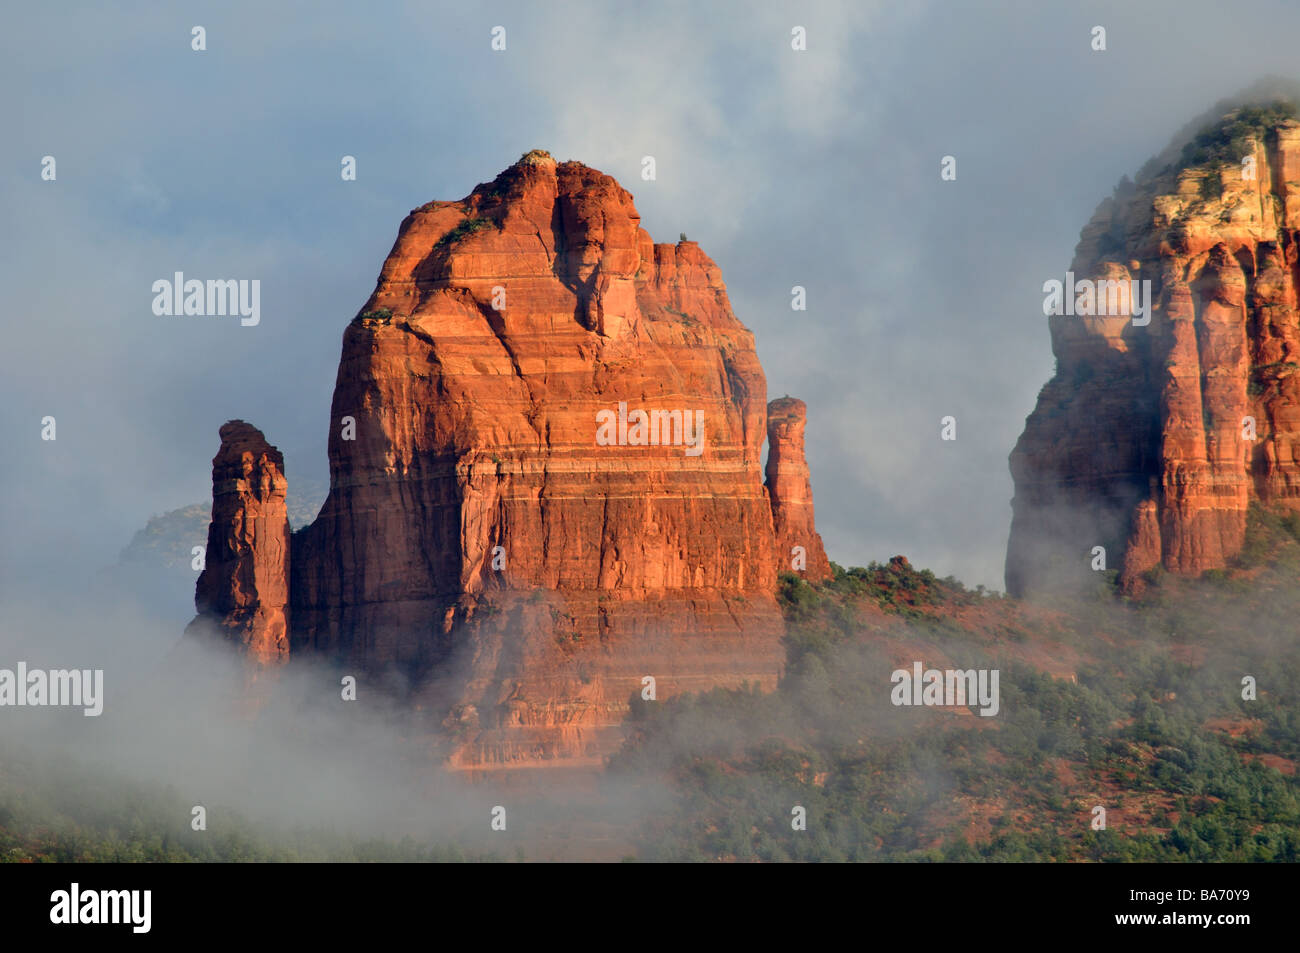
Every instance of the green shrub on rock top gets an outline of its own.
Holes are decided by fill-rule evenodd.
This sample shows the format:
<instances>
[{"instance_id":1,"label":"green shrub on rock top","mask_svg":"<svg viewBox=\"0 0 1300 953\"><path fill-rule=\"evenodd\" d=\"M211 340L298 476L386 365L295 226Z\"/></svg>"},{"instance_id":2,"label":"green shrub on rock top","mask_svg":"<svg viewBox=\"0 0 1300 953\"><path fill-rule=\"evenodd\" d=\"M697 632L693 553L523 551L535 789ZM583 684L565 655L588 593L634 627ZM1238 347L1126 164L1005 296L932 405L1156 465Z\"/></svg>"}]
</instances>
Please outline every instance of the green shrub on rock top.
<instances>
[{"instance_id":1,"label":"green shrub on rock top","mask_svg":"<svg viewBox=\"0 0 1300 953\"><path fill-rule=\"evenodd\" d=\"M492 223L489 219L478 217L476 218L467 218L452 228L438 240L435 247L444 247L452 245L469 235L485 229Z\"/></svg>"}]
</instances>

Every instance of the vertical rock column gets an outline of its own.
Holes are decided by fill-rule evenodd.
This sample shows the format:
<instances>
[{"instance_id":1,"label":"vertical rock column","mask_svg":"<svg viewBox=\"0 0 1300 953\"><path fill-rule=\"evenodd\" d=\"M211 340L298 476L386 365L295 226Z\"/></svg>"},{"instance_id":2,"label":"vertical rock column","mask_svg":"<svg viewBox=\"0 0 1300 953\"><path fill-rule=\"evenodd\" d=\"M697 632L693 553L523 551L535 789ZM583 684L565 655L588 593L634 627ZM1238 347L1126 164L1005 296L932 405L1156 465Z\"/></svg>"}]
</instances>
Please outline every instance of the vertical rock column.
<instances>
[{"instance_id":1,"label":"vertical rock column","mask_svg":"<svg viewBox=\"0 0 1300 953\"><path fill-rule=\"evenodd\" d=\"M768 403L768 429L769 452L766 468L766 484L771 502L780 571L791 571L799 551L794 547L801 547L806 566L804 577L814 581L828 579L832 573L821 539L815 528L814 509L809 469L804 457L804 434L806 422L806 404L799 399L786 397Z\"/></svg>"},{"instance_id":2,"label":"vertical rock column","mask_svg":"<svg viewBox=\"0 0 1300 953\"><path fill-rule=\"evenodd\" d=\"M242 647L249 660L265 667L283 664L289 657L288 622L288 583L290 532L286 504L286 484L282 454L267 442L260 430L243 421L233 420L220 427L221 446L213 461L213 508L204 569L196 584L196 602L199 619L214 622L223 638Z\"/></svg>"}]
</instances>

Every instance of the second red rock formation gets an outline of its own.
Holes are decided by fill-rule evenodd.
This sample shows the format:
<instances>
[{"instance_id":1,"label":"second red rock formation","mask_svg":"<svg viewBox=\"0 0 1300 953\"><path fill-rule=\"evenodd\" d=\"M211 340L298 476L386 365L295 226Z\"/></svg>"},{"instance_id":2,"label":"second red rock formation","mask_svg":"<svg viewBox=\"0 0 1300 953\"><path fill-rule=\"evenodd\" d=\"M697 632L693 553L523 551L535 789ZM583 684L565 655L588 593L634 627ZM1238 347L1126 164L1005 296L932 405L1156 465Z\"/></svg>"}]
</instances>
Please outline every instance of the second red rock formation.
<instances>
[{"instance_id":1,"label":"second red rock formation","mask_svg":"<svg viewBox=\"0 0 1300 953\"><path fill-rule=\"evenodd\" d=\"M1043 389L1010 460L1016 489L1006 568L1007 589L1015 595L1077 582L1099 566L1098 547L1127 590L1137 591L1152 568L1187 574L1223 568L1243 549L1250 505L1300 511L1300 312L1297 308L1300 236L1300 129L1291 106L1236 107L1185 145L1177 143L1100 206L1081 237L1072 267L1076 279L1144 283L1150 288L1150 324L1135 323L1130 312L1089 316L1059 314L1049 319L1058 373Z\"/></svg>"}]
</instances>

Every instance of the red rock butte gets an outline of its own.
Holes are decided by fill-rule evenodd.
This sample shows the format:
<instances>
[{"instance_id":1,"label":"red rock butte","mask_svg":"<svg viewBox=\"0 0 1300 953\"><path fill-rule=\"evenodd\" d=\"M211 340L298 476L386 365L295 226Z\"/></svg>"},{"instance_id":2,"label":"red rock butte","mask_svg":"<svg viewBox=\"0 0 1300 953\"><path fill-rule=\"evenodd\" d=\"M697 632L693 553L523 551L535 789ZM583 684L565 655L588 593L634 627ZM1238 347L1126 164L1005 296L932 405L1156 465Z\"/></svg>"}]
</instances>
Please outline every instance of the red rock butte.
<instances>
[{"instance_id":1,"label":"red rock butte","mask_svg":"<svg viewBox=\"0 0 1300 953\"><path fill-rule=\"evenodd\" d=\"M429 202L406 217L371 296L345 331L330 420L330 492L315 522L284 543L284 478L280 455L247 423L227 423L214 465L214 516L198 609L262 665L284 659L282 627L289 629L288 661L313 655L386 685L441 725L442 753L452 765L469 768L597 761L618 745L629 704L653 682L657 697L749 682L772 688L782 668L784 623L774 593L802 547L805 577L823 579L831 572L816 528L803 443L806 410L800 401L766 402L766 383L750 333L732 312L720 271L695 243L656 244L642 227L630 194L608 175L536 150L459 202ZM761 450L770 437L765 484Z\"/></svg>"},{"instance_id":2,"label":"red rock butte","mask_svg":"<svg viewBox=\"0 0 1300 953\"><path fill-rule=\"evenodd\" d=\"M1125 590L1140 591L1153 568L1187 575L1226 567L1242 549L1251 504L1288 512L1300 509L1300 319L1297 309L1297 276L1300 272L1300 127L1288 106L1234 108L1185 143L1179 140L1100 206L1081 235L1072 266L1076 279L1150 281L1150 324L1134 325L1130 314L1084 317L1059 314L1049 319L1058 372L1044 388L1009 461L1016 486L1006 566L1007 590L1018 595L1076 584L1089 572L1094 547L1101 546Z\"/></svg>"}]
</instances>

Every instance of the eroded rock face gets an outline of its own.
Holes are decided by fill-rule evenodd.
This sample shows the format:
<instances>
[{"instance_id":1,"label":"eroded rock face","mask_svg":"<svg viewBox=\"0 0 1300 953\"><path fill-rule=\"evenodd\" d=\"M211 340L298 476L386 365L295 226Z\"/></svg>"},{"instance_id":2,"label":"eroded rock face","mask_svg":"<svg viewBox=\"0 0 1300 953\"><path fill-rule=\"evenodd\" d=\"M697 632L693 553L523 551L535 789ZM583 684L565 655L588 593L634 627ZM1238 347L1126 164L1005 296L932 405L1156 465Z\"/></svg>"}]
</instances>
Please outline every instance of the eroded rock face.
<instances>
[{"instance_id":1,"label":"eroded rock face","mask_svg":"<svg viewBox=\"0 0 1300 953\"><path fill-rule=\"evenodd\" d=\"M283 458L258 429L238 419L220 427L221 446L213 462L213 506L204 566L196 585L197 625L216 625L224 638L242 647L250 659L263 665L278 665L288 660L290 647L288 622L290 541Z\"/></svg>"},{"instance_id":2,"label":"eroded rock face","mask_svg":"<svg viewBox=\"0 0 1300 953\"><path fill-rule=\"evenodd\" d=\"M1300 509L1300 323L1297 311L1297 240L1300 227L1300 123L1270 115L1242 135L1242 112L1182 152L1168 152L1102 204L1082 234L1072 267L1077 279L1150 280L1152 305L1150 325L1136 326L1129 313L1089 317L1057 315L1049 319L1058 373L1044 388L1010 459L1016 489L1006 571L1008 591L1016 594L1076 584L1089 573L1093 547L1102 546L1126 589L1141 589L1143 574L1155 567L1188 574L1225 566L1242 548L1251 501L1278 508Z\"/></svg>"},{"instance_id":3,"label":"eroded rock face","mask_svg":"<svg viewBox=\"0 0 1300 953\"><path fill-rule=\"evenodd\" d=\"M779 557L791 560L788 568L797 569L800 558L805 565L804 576L816 582L831 577L831 568L815 524L810 472L804 456L804 433L806 425L806 404L796 398L785 397L771 401L768 406L768 431L769 453L766 468L766 483L770 496Z\"/></svg>"},{"instance_id":4,"label":"eroded rock face","mask_svg":"<svg viewBox=\"0 0 1300 953\"><path fill-rule=\"evenodd\" d=\"M331 490L316 521L293 537L292 652L328 658L375 679L397 672L414 705L446 723L452 763L476 767L598 757L615 747L630 700L653 685L656 697L749 681L772 687L781 669L784 625L775 597L778 573L789 568L787 535L808 547L810 575L829 571L812 520L811 493L802 456L803 409L781 413L780 448L768 472L780 503L781 545L760 462L769 423L765 381L751 334L733 314L718 267L695 243L654 244L627 194L609 175L535 151L460 202L432 202L407 216L371 297L346 331L331 413Z\"/></svg>"}]
</instances>

